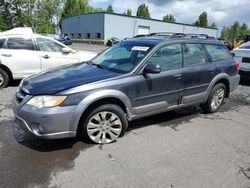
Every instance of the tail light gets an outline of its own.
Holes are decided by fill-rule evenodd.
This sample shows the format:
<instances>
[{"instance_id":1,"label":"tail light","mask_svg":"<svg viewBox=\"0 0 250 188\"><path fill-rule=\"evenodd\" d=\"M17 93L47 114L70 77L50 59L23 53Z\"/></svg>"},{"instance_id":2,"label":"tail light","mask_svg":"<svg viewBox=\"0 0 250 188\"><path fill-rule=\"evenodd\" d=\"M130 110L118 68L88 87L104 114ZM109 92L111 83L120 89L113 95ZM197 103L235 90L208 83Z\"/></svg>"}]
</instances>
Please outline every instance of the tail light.
<instances>
[{"instance_id":1,"label":"tail light","mask_svg":"<svg viewBox=\"0 0 250 188\"><path fill-rule=\"evenodd\" d=\"M240 62L238 61L234 58L234 60L233 58L234 64L239 71L240 68Z\"/></svg>"}]
</instances>

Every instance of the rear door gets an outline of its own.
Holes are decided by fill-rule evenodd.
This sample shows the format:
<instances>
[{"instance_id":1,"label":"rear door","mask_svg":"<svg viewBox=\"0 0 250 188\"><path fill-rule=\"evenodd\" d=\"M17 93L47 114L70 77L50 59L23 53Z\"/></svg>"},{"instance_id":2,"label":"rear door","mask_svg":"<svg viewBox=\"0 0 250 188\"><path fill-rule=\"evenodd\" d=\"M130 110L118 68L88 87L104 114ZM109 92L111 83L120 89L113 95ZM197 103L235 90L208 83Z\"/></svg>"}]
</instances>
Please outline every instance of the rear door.
<instances>
[{"instance_id":1,"label":"rear door","mask_svg":"<svg viewBox=\"0 0 250 188\"><path fill-rule=\"evenodd\" d=\"M46 69L60 66L79 62L79 60L78 55L74 52L64 53L62 49L67 47L51 39L39 37L37 37L36 40L36 44L39 51L39 54L41 58L42 66L42 70L46 70Z\"/></svg>"},{"instance_id":2,"label":"rear door","mask_svg":"<svg viewBox=\"0 0 250 188\"><path fill-rule=\"evenodd\" d=\"M23 78L30 75L38 72L41 71L41 64L39 55L37 51L35 50L32 38L30 37L22 37L18 36L16 37L9 37L5 43L0 51L0 57L1 63L7 66L12 72L14 78L16 79Z\"/></svg>"},{"instance_id":3,"label":"rear door","mask_svg":"<svg viewBox=\"0 0 250 188\"><path fill-rule=\"evenodd\" d=\"M184 90L182 96L182 103L186 104L200 101L204 100L205 94L205 92L209 85L212 80L216 74L216 69L215 65L211 62L210 62L208 58L205 50L202 44L196 43L184 43L183 46L183 65L184 67L183 72L184 86Z\"/></svg>"}]
</instances>

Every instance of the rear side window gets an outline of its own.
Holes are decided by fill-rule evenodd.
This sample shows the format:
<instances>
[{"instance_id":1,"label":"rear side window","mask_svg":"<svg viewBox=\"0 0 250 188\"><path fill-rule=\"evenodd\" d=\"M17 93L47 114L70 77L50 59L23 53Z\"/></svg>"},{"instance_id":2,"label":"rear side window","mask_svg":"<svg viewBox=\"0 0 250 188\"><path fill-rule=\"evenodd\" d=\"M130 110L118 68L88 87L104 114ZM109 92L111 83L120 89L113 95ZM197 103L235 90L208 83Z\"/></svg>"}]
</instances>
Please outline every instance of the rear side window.
<instances>
[{"instance_id":1,"label":"rear side window","mask_svg":"<svg viewBox=\"0 0 250 188\"><path fill-rule=\"evenodd\" d=\"M23 38L19 37L21 38L9 38L7 42L7 48L10 49L15 49L30 50L34 50L32 39L27 39Z\"/></svg>"},{"instance_id":2,"label":"rear side window","mask_svg":"<svg viewBox=\"0 0 250 188\"><path fill-rule=\"evenodd\" d=\"M187 67L199 65L206 64L206 54L204 50L202 45L200 44L183 44L184 58L184 67Z\"/></svg>"},{"instance_id":3,"label":"rear side window","mask_svg":"<svg viewBox=\"0 0 250 188\"><path fill-rule=\"evenodd\" d=\"M0 47L1 49L5 41L5 39L0 39Z\"/></svg>"},{"instance_id":4,"label":"rear side window","mask_svg":"<svg viewBox=\"0 0 250 188\"><path fill-rule=\"evenodd\" d=\"M206 44L204 44L205 47L209 54L212 59L212 61L216 61L223 60L230 58L229 54L228 53L224 47L225 46L220 45Z\"/></svg>"}]
</instances>

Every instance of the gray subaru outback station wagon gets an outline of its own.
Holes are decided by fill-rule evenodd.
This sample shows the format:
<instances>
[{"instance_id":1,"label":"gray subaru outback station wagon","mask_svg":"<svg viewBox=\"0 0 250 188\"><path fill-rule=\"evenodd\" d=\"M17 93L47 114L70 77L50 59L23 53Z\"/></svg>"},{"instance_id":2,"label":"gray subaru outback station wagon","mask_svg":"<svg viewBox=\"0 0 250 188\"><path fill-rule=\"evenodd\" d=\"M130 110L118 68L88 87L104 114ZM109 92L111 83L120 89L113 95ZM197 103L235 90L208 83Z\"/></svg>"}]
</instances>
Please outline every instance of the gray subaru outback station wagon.
<instances>
[{"instance_id":1,"label":"gray subaru outback station wagon","mask_svg":"<svg viewBox=\"0 0 250 188\"><path fill-rule=\"evenodd\" d=\"M192 105L200 104L205 113L217 112L225 97L229 97L229 93L237 87L240 78L238 74L239 65L233 58L225 46L220 42L207 36L180 34L174 34L170 36L155 36L131 39L121 42L106 50L90 61L49 70L29 77L23 80L13 98L13 109L16 117L11 130L19 142L29 139L31 135L46 139L52 139L74 137L79 133L84 137L96 143L104 144L115 141L127 129L129 121L151 115L181 108Z\"/></svg>"}]
</instances>

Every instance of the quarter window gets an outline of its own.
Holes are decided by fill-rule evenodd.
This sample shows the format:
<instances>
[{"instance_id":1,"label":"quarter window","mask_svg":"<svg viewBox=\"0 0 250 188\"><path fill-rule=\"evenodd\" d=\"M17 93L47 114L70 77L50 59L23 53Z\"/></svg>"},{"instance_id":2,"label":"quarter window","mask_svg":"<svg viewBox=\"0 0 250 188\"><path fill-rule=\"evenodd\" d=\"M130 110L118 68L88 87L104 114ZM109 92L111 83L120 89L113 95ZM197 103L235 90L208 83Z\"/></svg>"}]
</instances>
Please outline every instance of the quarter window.
<instances>
[{"instance_id":1,"label":"quarter window","mask_svg":"<svg viewBox=\"0 0 250 188\"><path fill-rule=\"evenodd\" d=\"M228 53L222 45L204 44L206 45L204 45L205 47L212 59L212 61L217 61L226 59L230 58L229 54Z\"/></svg>"},{"instance_id":2,"label":"quarter window","mask_svg":"<svg viewBox=\"0 0 250 188\"><path fill-rule=\"evenodd\" d=\"M183 45L184 57L184 67L188 67L193 66L204 64L206 63L206 55L204 50L201 44L185 44Z\"/></svg>"},{"instance_id":3,"label":"quarter window","mask_svg":"<svg viewBox=\"0 0 250 188\"><path fill-rule=\"evenodd\" d=\"M64 48L64 46L62 46L59 44L51 40L42 38L38 38L36 39L37 45L40 51L55 52L62 52L62 48Z\"/></svg>"},{"instance_id":4,"label":"quarter window","mask_svg":"<svg viewBox=\"0 0 250 188\"><path fill-rule=\"evenodd\" d=\"M181 50L181 45L179 44L171 44L173 45L168 45L161 48L151 57L150 58L147 63L150 64L159 64L163 72L164 71L173 69L177 69L182 67L182 62L181 57L182 59Z\"/></svg>"},{"instance_id":5,"label":"quarter window","mask_svg":"<svg viewBox=\"0 0 250 188\"><path fill-rule=\"evenodd\" d=\"M7 42L7 48L10 49L14 49L29 50L34 50L32 39L18 38L9 38Z\"/></svg>"}]
</instances>

